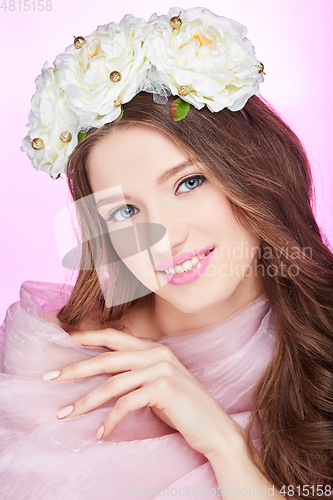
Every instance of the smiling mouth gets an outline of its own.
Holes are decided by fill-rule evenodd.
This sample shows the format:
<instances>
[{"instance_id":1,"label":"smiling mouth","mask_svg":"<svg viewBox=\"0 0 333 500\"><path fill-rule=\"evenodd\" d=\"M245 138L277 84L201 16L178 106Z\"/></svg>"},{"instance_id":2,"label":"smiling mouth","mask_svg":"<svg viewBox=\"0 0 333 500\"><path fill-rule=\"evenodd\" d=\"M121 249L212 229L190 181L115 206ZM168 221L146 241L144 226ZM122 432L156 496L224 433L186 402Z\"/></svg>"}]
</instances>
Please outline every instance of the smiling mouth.
<instances>
[{"instance_id":1,"label":"smiling mouth","mask_svg":"<svg viewBox=\"0 0 333 500\"><path fill-rule=\"evenodd\" d=\"M180 274L184 273L189 270L193 267L201 260L202 260L212 252L215 248L215 247L202 254L198 255L194 257L191 259L185 261L181 264L176 265L159 272L162 272L166 274Z\"/></svg>"}]
</instances>

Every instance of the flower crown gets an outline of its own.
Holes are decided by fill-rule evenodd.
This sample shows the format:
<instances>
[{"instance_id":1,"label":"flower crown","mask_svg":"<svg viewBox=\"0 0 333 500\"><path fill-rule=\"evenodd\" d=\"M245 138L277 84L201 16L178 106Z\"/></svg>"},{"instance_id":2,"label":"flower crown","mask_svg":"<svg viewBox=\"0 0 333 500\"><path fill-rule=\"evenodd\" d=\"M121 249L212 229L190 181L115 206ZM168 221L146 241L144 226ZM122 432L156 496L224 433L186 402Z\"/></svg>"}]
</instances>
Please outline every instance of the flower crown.
<instances>
[{"instance_id":1,"label":"flower crown","mask_svg":"<svg viewBox=\"0 0 333 500\"><path fill-rule=\"evenodd\" d=\"M263 82L264 66L255 56L254 47L246 37L247 29L242 24L215 14L204 8L195 8L184 10L174 7L165 15L158 16L154 13L147 22L128 14L118 24L110 23L99 27L85 38L77 36L72 44L56 57L53 68L47 68L48 62L43 65L42 72L35 80L37 89L32 99L29 117L29 133L22 142L22 150L27 153L35 168L45 171L54 179L66 172L67 159L77 144L83 139L90 128L101 127L106 123L121 119L123 112L123 104L127 103L140 91L152 92L155 102L166 103L169 96L179 96L171 105L171 117L178 122L187 115L191 104L199 110L206 105L211 112L217 112L225 108L235 111L242 109L251 95L259 94L259 82Z\"/></svg>"}]
</instances>

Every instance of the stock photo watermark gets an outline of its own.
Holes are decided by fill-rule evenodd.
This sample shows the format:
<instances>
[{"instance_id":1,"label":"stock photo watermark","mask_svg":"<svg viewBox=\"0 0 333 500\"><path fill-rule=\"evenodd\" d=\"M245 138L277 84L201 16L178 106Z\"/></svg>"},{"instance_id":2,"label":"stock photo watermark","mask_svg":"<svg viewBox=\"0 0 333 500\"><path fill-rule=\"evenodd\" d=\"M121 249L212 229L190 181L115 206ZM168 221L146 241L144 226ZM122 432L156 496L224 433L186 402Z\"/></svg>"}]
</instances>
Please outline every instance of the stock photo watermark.
<instances>
[{"instance_id":1,"label":"stock photo watermark","mask_svg":"<svg viewBox=\"0 0 333 500\"><path fill-rule=\"evenodd\" d=\"M163 484L156 487L140 488L130 484L126 486L126 496L131 497L145 497L153 495L163 497L211 497L232 498L237 497L259 497L261 494L258 488L238 488L236 487L232 489L216 487L209 488L202 485L195 484L190 486L186 485L183 487L167 487ZM274 486L270 486L264 485L264 496L273 497L277 494L290 497L302 495L309 496L310 492L314 497L315 493L319 497L329 497L333 493L331 485L300 485L296 486L290 485L284 485L279 489Z\"/></svg>"},{"instance_id":2,"label":"stock photo watermark","mask_svg":"<svg viewBox=\"0 0 333 500\"><path fill-rule=\"evenodd\" d=\"M154 488L140 488L129 485L126 486L126 495L130 497L138 497L151 495L165 497L176 497L180 496L189 497L201 497L205 496L214 497L218 497L235 496L233 497L242 496L259 496L259 488L235 488L229 491L227 488L208 488L202 485L195 484L190 486L186 485L183 487L166 487L164 484ZM274 486L272 492L270 496L274 495Z\"/></svg>"},{"instance_id":3,"label":"stock photo watermark","mask_svg":"<svg viewBox=\"0 0 333 500\"><path fill-rule=\"evenodd\" d=\"M264 243L258 246L245 239L240 240L233 234L226 235L225 244L202 248L197 244L187 242L181 255L175 257L166 227L157 223L134 222L130 220L120 227L110 223L108 218L102 210L105 204L124 202L121 186L114 186L82 198L60 211L55 218L55 226L58 249L62 264L65 268L77 271L96 271L107 308L128 302L160 290L167 284L176 285L191 283L203 276L207 279L220 278L224 279L243 280L259 276L267 276L273 279L284 278L289 280L297 277L302 267L302 259L312 260L312 248L283 245L276 248ZM123 293L124 287L117 286L117 280L127 283L128 294Z\"/></svg>"},{"instance_id":4,"label":"stock photo watermark","mask_svg":"<svg viewBox=\"0 0 333 500\"><path fill-rule=\"evenodd\" d=\"M233 277L235 276L244 278L253 275L257 277L260 273L262 277L266 275L272 277L280 276L289 278L298 276L299 272L299 268L296 264L288 265L282 262L278 265L272 264L265 266L255 261L253 266L250 264L240 264L231 260L228 264L222 264L218 267L213 264L209 264L206 270L207 276L212 277L219 275L221 277Z\"/></svg>"},{"instance_id":5,"label":"stock photo watermark","mask_svg":"<svg viewBox=\"0 0 333 500\"><path fill-rule=\"evenodd\" d=\"M278 249L270 246L260 247L250 247L247 242L240 245L232 247L228 246L218 248L211 259L212 261L208 266L206 270L206 275L212 277L218 275L221 277L229 277L236 276L245 278L252 275L256 276L260 275L263 276L267 275L271 277L281 276L291 278L298 276L300 270L297 264L302 259L307 258L312 259L312 247L306 247L301 248L295 246L291 247L285 246ZM265 264L261 263L261 259L271 262L273 261L278 263ZM216 265L216 259L224 260L226 263ZM189 243L186 248L187 251L193 251L194 249ZM296 262L288 265L283 259ZM251 263L241 263L245 260L251 260Z\"/></svg>"},{"instance_id":6,"label":"stock photo watermark","mask_svg":"<svg viewBox=\"0 0 333 500\"><path fill-rule=\"evenodd\" d=\"M21 12L33 12L52 11L52 0L3 0L0 4L0 12L12 12L16 11Z\"/></svg>"},{"instance_id":7,"label":"stock photo watermark","mask_svg":"<svg viewBox=\"0 0 333 500\"><path fill-rule=\"evenodd\" d=\"M278 249L271 246L266 246L262 247L258 246L252 247L246 242L241 242L240 246L232 246L219 247L213 258L225 258L237 260L255 258L268 260L277 259L282 259L282 257L289 259L299 260L307 257L312 259L312 247L303 247L303 248L295 246L289 247L288 245L282 246ZM188 244L184 246L186 251L195 251L194 245Z\"/></svg>"}]
</instances>

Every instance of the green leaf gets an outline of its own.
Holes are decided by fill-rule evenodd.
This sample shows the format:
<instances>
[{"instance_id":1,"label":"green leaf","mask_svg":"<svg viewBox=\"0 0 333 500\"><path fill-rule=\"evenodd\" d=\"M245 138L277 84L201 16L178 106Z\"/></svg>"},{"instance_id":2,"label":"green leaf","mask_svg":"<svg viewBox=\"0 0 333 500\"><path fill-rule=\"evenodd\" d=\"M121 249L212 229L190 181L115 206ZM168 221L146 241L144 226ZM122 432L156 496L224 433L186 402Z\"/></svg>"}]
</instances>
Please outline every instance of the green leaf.
<instances>
[{"instance_id":1,"label":"green leaf","mask_svg":"<svg viewBox=\"0 0 333 500\"><path fill-rule=\"evenodd\" d=\"M116 122L120 121L120 120L123 116L124 113L123 106L121 106L121 110L120 115L113 121Z\"/></svg>"},{"instance_id":2,"label":"green leaf","mask_svg":"<svg viewBox=\"0 0 333 500\"><path fill-rule=\"evenodd\" d=\"M190 109L190 103L189 103L185 101L180 98L179 98L172 102L172 103L170 112L171 116L175 121L179 121L186 117Z\"/></svg>"},{"instance_id":3,"label":"green leaf","mask_svg":"<svg viewBox=\"0 0 333 500\"><path fill-rule=\"evenodd\" d=\"M78 135L78 143L80 143L87 135L87 133L79 132Z\"/></svg>"}]
</instances>

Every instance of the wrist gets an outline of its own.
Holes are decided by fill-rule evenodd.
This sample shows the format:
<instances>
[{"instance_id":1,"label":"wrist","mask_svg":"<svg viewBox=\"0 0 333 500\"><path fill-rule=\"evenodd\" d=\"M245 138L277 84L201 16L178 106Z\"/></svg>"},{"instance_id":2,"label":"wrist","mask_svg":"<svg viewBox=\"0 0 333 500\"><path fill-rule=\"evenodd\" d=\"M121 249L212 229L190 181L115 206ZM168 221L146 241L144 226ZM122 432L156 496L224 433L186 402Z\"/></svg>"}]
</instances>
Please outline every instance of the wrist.
<instances>
[{"instance_id":1,"label":"wrist","mask_svg":"<svg viewBox=\"0 0 333 500\"><path fill-rule=\"evenodd\" d=\"M213 467L215 463L221 464L225 461L228 464L239 459L239 457L243 457L248 455L248 449L245 431L235 422L237 428L225 434L219 433L214 440L214 446L209 451L204 454Z\"/></svg>"}]
</instances>

